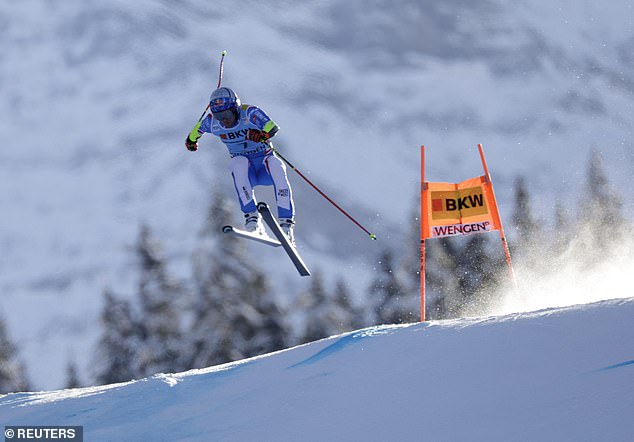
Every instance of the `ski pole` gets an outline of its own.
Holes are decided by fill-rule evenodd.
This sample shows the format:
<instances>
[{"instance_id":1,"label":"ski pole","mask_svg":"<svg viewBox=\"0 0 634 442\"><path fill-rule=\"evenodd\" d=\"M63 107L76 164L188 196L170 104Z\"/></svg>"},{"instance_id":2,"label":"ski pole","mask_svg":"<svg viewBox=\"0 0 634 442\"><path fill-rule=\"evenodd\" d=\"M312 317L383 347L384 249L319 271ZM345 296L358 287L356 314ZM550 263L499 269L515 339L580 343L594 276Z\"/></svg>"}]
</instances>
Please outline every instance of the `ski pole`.
<instances>
[{"instance_id":1,"label":"ski pole","mask_svg":"<svg viewBox=\"0 0 634 442\"><path fill-rule=\"evenodd\" d=\"M227 54L227 50L223 50L221 53L221 58L219 70L219 76L218 80L217 89L220 88L221 83L223 74L223 70L224 58ZM210 104L208 103L205 109L201 115L198 121L199 123L203 119L206 113L209 108Z\"/></svg>"},{"instance_id":2,"label":"ski pole","mask_svg":"<svg viewBox=\"0 0 634 442\"><path fill-rule=\"evenodd\" d=\"M269 144L271 150L302 178L318 192L322 196L361 229L367 234L368 234L371 240L377 240L376 235L370 232L336 203L322 191L303 174L297 169L278 151L271 145Z\"/></svg>"}]
</instances>

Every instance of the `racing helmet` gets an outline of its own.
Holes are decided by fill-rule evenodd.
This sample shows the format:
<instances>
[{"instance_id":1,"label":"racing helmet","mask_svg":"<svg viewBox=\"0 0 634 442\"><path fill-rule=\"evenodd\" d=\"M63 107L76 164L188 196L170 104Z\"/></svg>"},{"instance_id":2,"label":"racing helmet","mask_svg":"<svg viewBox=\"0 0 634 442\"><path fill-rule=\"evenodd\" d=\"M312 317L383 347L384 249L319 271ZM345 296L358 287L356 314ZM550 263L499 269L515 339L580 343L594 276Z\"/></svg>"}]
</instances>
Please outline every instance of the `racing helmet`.
<instances>
[{"instance_id":1,"label":"racing helmet","mask_svg":"<svg viewBox=\"0 0 634 442\"><path fill-rule=\"evenodd\" d=\"M236 93L231 89L227 87L222 87L213 91L210 97L210 110L214 118L223 122L223 123L229 121L233 122L237 121L239 114L239 108L241 104L240 100Z\"/></svg>"}]
</instances>

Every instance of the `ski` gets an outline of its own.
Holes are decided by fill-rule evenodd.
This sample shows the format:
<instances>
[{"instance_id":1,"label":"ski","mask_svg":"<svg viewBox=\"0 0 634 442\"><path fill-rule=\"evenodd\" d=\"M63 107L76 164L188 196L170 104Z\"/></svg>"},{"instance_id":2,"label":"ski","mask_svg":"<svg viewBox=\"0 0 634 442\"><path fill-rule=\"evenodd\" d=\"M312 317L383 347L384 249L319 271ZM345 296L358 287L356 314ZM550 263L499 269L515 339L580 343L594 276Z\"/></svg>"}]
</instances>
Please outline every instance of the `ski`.
<instances>
[{"instance_id":1,"label":"ski","mask_svg":"<svg viewBox=\"0 0 634 442\"><path fill-rule=\"evenodd\" d=\"M265 235L263 235L239 229L229 225L222 227L222 232L238 237L252 240L271 246L278 247L283 245L278 241Z\"/></svg>"},{"instance_id":2,"label":"ski","mask_svg":"<svg viewBox=\"0 0 634 442\"><path fill-rule=\"evenodd\" d=\"M310 272L297 251L283 232L276 219L275 219L266 203L260 202L257 207L258 211L262 216L264 220L282 246L297 269L301 276L310 276Z\"/></svg>"}]
</instances>

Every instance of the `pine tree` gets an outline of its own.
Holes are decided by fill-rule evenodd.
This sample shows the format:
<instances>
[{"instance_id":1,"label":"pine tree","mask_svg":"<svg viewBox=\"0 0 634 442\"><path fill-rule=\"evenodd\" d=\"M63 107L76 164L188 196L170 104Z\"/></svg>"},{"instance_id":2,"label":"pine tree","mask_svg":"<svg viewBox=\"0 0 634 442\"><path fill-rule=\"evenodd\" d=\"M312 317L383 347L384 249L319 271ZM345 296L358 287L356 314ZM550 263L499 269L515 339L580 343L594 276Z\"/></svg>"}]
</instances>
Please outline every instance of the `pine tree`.
<instances>
[{"instance_id":1,"label":"pine tree","mask_svg":"<svg viewBox=\"0 0 634 442\"><path fill-rule=\"evenodd\" d=\"M369 291L370 298L373 302L377 323L398 323L415 322L417 319L419 308L416 297L407 292L404 274L396 271L396 267L393 261L393 254L388 250L384 250L378 261L378 266L376 278L371 284Z\"/></svg>"},{"instance_id":2,"label":"pine tree","mask_svg":"<svg viewBox=\"0 0 634 442\"><path fill-rule=\"evenodd\" d=\"M232 219L226 216L232 213L228 202L221 193L217 193L211 207L205 233L207 237L211 237L216 239L214 246L203 248L199 252L197 265L204 277L199 302L210 306L210 310L197 312L203 315L196 318L194 328L197 332L201 326L200 320L208 320L209 335L201 336L203 342L210 346L210 359L204 364L208 365L240 359L244 356L236 347L236 335L233 330L234 320L238 311L245 312L249 310L236 305L236 301L240 299L238 295L242 288L245 280L249 277L249 271L243 260L245 255L246 244L223 236L218 238L215 234L221 227L225 219Z\"/></svg>"},{"instance_id":3,"label":"pine tree","mask_svg":"<svg viewBox=\"0 0 634 442\"><path fill-rule=\"evenodd\" d=\"M81 387L81 383L75 363L71 362L67 363L66 376L66 389L72 389Z\"/></svg>"},{"instance_id":4,"label":"pine tree","mask_svg":"<svg viewBox=\"0 0 634 442\"><path fill-rule=\"evenodd\" d=\"M585 256L585 262L590 265L608 256L612 248L617 248L622 239L620 227L624 225L624 218L622 214L622 204L620 198L611 187L603 166L601 157L597 151L593 150L590 155L586 178L586 183L579 218L581 222L578 230L579 234L577 238L578 254Z\"/></svg>"},{"instance_id":5,"label":"pine tree","mask_svg":"<svg viewBox=\"0 0 634 442\"><path fill-rule=\"evenodd\" d=\"M323 275L318 271L313 271L310 282L310 286L306 296L309 300L307 307L307 319L304 334L303 332L302 342L312 342L330 336L336 332L329 317L330 311L330 307L324 285Z\"/></svg>"},{"instance_id":6,"label":"pine tree","mask_svg":"<svg viewBox=\"0 0 634 442\"><path fill-rule=\"evenodd\" d=\"M272 293L267 280L262 272L256 272L253 276L253 278L245 288L243 299L246 303L254 308L258 316L256 320L251 322L252 328L241 333L245 338L243 352L246 357L258 355L283 349L287 347L289 330L286 321L285 313L275 299ZM253 336L249 335L253 332Z\"/></svg>"},{"instance_id":7,"label":"pine tree","mask_svg":"<svg viewBox=\"0 0 634 442\"><path fill-rule=\"evenodd\" d=\"M572 230L570 216L568 212L561 202L558 201L555 205L554 212L554 227L552 233L553 237L551 240L550 255L554 257L557 260L565 251L569 247L572 236L570 232ZM551 266L555 268L559 266Z\"/></svg>"},{"instance_id":8,"label":"pine tree","mask_svg":"<svg viewBox=\"0 0 634 442\"><path fill-rule=\"evenodd\" d=\"M191 309L193 313L193 319L189 335L190 339L188 352L189 366L199 368L233 360L238 357L232 350L232 335L230 313L231 302L223 294L224 287L216 284L216 280L222 277L222 271L218 271L216 267L217 256L215 252L217 245L223 248L220 253L227 252L227 259L233 261L233 256L240 255L244 244L236 241L232 243L226 242L221 238L215 238L214 234L216 230L222 223L233 224L232 211L226 199L219 192L215 192L202 230L199 236L199 248L194 252L193 261L194 294Z\"/></svg>"},{"instance_id":9,"label":"pine tree","mask_svg":"<svg viewBox=\"0 0 634 442\"><path fill-rule=\"evenodd\" d=\"M496 257L491 249L490 242L486 234L476 234L465 237L439 238L429 242L426 277L427 288L436 295L428 302L427 310L431 319L446 319L481 313L494 301L492 297L503 276L505 264L502 257Z\"/></svg>"},{"instance_id":10,"label":"pine tree","mask_svg":"<svg viewBox=\"0 0 634 442\"><path fill-rule=\"evenodd\" d=\"M130 304L127 300L119 299L109 290L104 291L104 306L101 317L103 332L98 344L96 364L97 370L96 380L101 384L111 384L130 380L139 377L135 368L136 362L136 351L139 335Z\"/></svg>"},{"instance_id":11,"label":"pine tree","mask_svg":"<svg viewBox=\"0 0 634 442\"><path fill-rule=\"evenodd\" d=\"M335 285L335 289L332 293L326 290L324 277L321 271L315 270L311 277L309 288L301 297L301 305L306 314L305 319L304 331L301 338L301 343L311 342L358 328L363 327L363 317L362 312L354 307L350 299L349 293L344 281L340 278Z\"/></svg>"},{"instance_id":12,"label":"pine tree","mask_svg":"<svg viewBox=\"0 0 634 442\"><path fill-rule=\"evenodd\" d=\"M533 242L538 230L538 225L533 216L530 204L529 192L526 183L525 178L520 176L516 178L514 189L514 197L515 204L512 219L512 223L519 238L518 242L522 245L527 245Z\"/></svg>"},{"instance_id":13,"label":"pine tree","mask_svg":"<svg viewBox=\"0 0 634 442\"><path fill-rule=\"evenodd\" d=\"M407 227L403 257L399 266L399 271L404 275L403 282L407 296L418 299L420 292L420 267L421 263L420 220L420 189L416 190L413 207L408 217L409 223Z\"/></svg>"},{"instance_id":14,"label":"pine tree","mask_svg":"<svg viewBox=\"0 0 634 442\"><path fill-rule=\"evenodd\" d=\"M338 305L338 309L341 313L341 317L339 321L341 331L354 330L362 328L371 325L365 322L363 309L355 306L352 301L348 286L343 278L338 278L335 284L334 295L334 302Z\"/></svg>"},{"instance_id":15,"label":"pine tree","mask_svg":"<svg viewBox=\"0 0 634 442\"><path fill-rule=\"evenodd\" d=\"M459 316L482 314L490 305L494 301L495 287L499 285L504 267L504 261L501 257L495 258L490 248L489 237L484 233L467 236L463 251L460 256L458 271L458 278L462 300L459 309Z\"/></svg>"},{"instance_id":16,"label":"pine tree","mask_svg":"<svg viewBox=\"0 0 634 442\"><path fill-rule=\"evenodd\" d=\"M324 287L324 281L322 273L318 271L313 271L310 282L310 287L304 297L308 299L306 303L306 311L307 315L304 333L301 339L302 343L315 341L336 334L338 330L331 317L332 313L332 307L329 302L329 298Z\"/></svg>"},{"instance_id":17,"label":"pine tree","mask_svg":"<svg viewBox=\"0 0 634 442\"><path fill-rule=\"evenodd\" d=\"M426 241L426 268L425 272L426 292L426 318L439 320L457 317L462 300L458 275L459 264L458 259L459 251L451 238L438 238Z\"/></svg>"},{"instance_id":18,"label":"pine tree","mask_svg":"<svg viewBox=\"0 0 634 442\"><path fill-rule=\"evenodd\" d=\"M542 241L539 225L534 218L531 208L529 192L524 177L518 177L515 182L515 195L514 209L512 219L512 225L517 235L514 246L511 249L516 260L531 268L535 268L545 259L544 252L546 249Z\"/></svg>"},{"instance_id":19,"label":"pine tree","mask_svg":"<svg viewBox=\"0 0 634 442\"><path fill-rule=\"evenodd\" d=\"M139 329L140 335L137 361L139 374L144 377L159 372L174 372L181 371L184 367L181 352L182 341L181 316L178 305L183 294L182 286L169 275L165 259L161 252L160 243L154 238L149 226L142 226L140 232L135 251L137 256L140 273L140 279L138 289L138 297L140 305L140 316Z\"/></svg>"},{"instance_id":20,"label":"pine tree","mask_svg":"<svg viewBox=\"0 0 634 442\"><path fill-rule=\"evenodd\" d=\"M221 193L215 192L201 237L201 246L194 255L194 267L195 291L192 309L194 316L192 325L189 361L192 367L202 367L243 358L284 348L286 344L287 328L284 315L271 291L265 275L247 256L245 242L221 233L221 226L232 222L233 207Z\"/></svg>"},{"instance_id":21,"label":"pine tree","mask_svg":"<svg viewBox=\"0 0 634 442\"><path fill-rule=\"evenodd\" d=\"M4 320L0 317L0 394L15 392L29 391L29 387L24 366L17 359L17 349L10 339L6 327Z\"/></svg>"}]
</instances>

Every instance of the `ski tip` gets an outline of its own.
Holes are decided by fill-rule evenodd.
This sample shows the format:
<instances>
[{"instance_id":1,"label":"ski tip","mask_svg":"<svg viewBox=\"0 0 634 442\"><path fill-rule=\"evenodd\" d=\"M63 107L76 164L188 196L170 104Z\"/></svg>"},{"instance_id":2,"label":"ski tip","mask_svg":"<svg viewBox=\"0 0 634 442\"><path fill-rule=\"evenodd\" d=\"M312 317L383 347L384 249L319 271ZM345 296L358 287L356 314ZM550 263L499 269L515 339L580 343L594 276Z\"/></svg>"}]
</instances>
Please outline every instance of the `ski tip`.
<instances>
[{"instance_id":1,"label":"ski tip","mask_svg":"<svg viewBox=\"0 0 634 442\"><path fill-rule=\"evenodd\" d=\"M268 207L267 203L263 202L259 202L257 206L258 211L260 211L268 209Z\"/></svg>"},{"instance_id":2,"label":"ski tip","mask_svg":"<svg viewBox=\"0 0 634 442\"><path fill-rule=\"evenodd\" d=\"M233 231L233 227L229 225L225 225L227 226L222 227L222 232L224 233L228 233L232 231Z\"/></svg>"}]
</instances>

